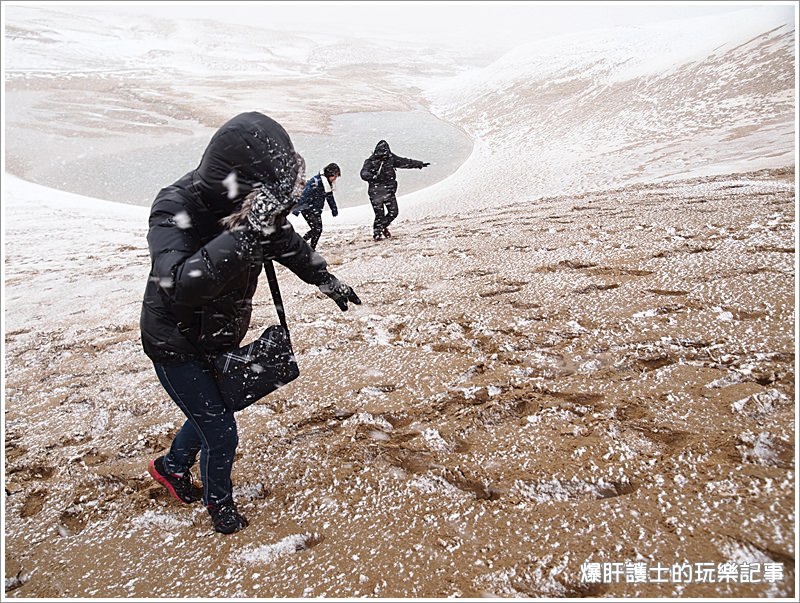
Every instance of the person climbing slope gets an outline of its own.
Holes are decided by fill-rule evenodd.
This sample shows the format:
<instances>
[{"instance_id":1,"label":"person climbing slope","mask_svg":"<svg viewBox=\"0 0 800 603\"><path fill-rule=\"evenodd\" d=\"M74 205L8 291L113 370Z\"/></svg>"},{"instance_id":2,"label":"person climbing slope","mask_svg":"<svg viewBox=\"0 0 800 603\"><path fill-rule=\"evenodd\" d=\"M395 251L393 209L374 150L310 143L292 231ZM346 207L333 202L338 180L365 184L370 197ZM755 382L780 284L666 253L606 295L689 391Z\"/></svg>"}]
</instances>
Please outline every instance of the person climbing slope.
<instances>
[{"instance_id":1,"label":"person climbing slope","mask_svg":"<svg viewBox=\"0 0 800 603\"><path fill-rule=\"evenodd\" d=\"M298 204L292 213L296 215L301 214L309 225L309 230L303 237L309 244L311 248L315 249L323 231L322 214L325 202L327 202L333 217L338 216L338 210L334 196L335 181L341 176L341 171L337 163L330 163L318 174L310 179L305 186Z\"/></svg>"},{"instance_id":2,"label":"person climbing slope","mask_svg":"<svg viewBox=\"0 0 800 603\"><path fill-rule=\"evenodd\" d=\"M429 163L407 158L393 154L386 140L380 140L377 144L373 153L365 160L359 176L368 183L368 194L375 216L373 224L373 240L392 237L388 226L397 218L399 211L396 196L397 186L396 169L421 169L430 165Z\"/></svg>"}]
</instances>

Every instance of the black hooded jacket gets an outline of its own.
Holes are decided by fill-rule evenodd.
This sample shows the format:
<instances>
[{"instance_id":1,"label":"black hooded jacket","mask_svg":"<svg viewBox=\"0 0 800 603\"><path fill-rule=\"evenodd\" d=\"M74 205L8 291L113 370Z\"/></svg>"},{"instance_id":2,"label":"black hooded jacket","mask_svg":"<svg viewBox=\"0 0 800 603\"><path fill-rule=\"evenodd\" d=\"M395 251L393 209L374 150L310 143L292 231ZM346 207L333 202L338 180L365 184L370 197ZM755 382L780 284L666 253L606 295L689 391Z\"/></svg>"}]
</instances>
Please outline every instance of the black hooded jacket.
<instances>
[{"instance_id":1,"label":"black hooded jacket","mask_svg":"<svg viewBox=\"0 0 800 603\"><path fill-rule=\"evenodd\" d=\"M244 197L259 184L268 188L281 200L291 195L302 164L288 135L281 125L259 112L239 114L221 127L211 138L198 167L158 193L151 210L147 237L151 260L151 270L145 291L140 321L143 350L154 362L170 364L203 358L238 346L247 333L258 279L265 258L274 258L307 283L320 284L330 278L324 259L314 252L283 217L278 222L274 233L267 239L253 229L224 230L219 221L240 207Z\"/></svg>"},{"instance_id":2,"label":"black hooded jacket","mask_svg":"<svg viewBox=\"0 0 800 603\"><path fill-rule=\"evenodd\" d=\"M371 156L365 160L360 173L360 177L369 183L368 193L371 197L375 193L381 193L387 191L395 193L397 189L396 174L396 168L423 168L423 162L398 156L392 153L388 144L385 140L380 140Z\"/></svg>"}]
</instances>

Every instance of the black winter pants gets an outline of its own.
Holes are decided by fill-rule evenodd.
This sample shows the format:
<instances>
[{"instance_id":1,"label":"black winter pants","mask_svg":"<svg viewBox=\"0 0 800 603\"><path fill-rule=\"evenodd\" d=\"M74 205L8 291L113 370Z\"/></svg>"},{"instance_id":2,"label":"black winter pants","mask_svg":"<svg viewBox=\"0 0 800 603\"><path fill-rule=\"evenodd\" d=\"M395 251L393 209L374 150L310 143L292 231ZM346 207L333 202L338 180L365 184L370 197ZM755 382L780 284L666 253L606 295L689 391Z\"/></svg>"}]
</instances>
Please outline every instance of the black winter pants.
<instances>
[{"instance_id":1,"label":"black winter pants","mask_svg":"<svg viewBox=\"0 0 800 603\"><path fill-rule=\"evenodd\" d=\"M389 190L383 191L379 190L374 192L370 196L370 201L374 211L375 215L373 226L373 236L382 236L383 232L398 215L399 211L395 193Z\"/></svg>"},{"instance_id":2,"label":"black winter pants","mask_svg":"<svg viewBox=\"0 0 800 603\"><path fill-rule=\"evenodd\" d=\"M303 237L309 244L312 249L316 249L316 246L321 236L323 230L323 226L321 213L309 210L304 210L300 212L308 224L310 229Z\"/></svg>"}]
</instances>

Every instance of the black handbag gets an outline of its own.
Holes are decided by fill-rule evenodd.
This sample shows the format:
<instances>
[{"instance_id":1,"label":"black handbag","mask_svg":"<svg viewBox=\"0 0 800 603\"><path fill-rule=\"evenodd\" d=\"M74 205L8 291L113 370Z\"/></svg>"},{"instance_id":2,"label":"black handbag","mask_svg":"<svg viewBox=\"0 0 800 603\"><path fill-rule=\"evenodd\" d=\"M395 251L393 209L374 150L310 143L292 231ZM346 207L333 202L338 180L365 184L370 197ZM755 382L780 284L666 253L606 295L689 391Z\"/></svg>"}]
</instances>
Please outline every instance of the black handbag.
<instances>
[{"instance_id":1,"label":"black handbag","mask_svg":"<svg viewBox=\"0 0 800 603\"><path fill-rule=\"evenodd\" d=\"M228 408L235 412L245 408L298 377L299 370L292 348L274 266L271 260L267 260L264 267L280 323L267 328L258 339L245 346L217 355L214 360L218 386Z\"/></svg>"}]
</instances>

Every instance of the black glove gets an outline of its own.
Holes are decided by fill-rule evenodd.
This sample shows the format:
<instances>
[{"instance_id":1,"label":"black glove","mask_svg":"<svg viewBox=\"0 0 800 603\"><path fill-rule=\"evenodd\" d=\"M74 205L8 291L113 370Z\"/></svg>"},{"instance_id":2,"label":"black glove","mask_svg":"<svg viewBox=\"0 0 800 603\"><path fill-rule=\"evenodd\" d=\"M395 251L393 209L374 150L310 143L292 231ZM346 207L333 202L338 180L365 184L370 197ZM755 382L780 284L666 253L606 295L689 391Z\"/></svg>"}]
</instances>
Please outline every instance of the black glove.
<instances>
[{"instance_id":1,"label":"black glove","mask_svg":"<svg viewBox=\"0 0 800 603\"><path fill-rule=\"evenodd\" d=\"M335 276L330 275L328 280L318 286L319 290L324 294L334 300L342 311L347 311L348 307L347 302L351 302L360 306L361 301L350 286L340 281Z\"/></svg>"},{"instance_id":2,"label":"black glove","mask_svg":"<svg viewBox=\"0 0 800 603\"><path fill-rule=\"evenodd\" d=\"M338 210L332 210L332 215L333 217L337 217L338 215Z\"/></svg>"},{"instance_id":3,"label":"black glove","mask_svg":"<svg viewBox=\"0 0 800 603\"><path fill-rule=\"evenodd\" d=\"M430 163L426 162L421 162L419 169L421 169L430 165Z\"/></svg>"}]
</instances>

